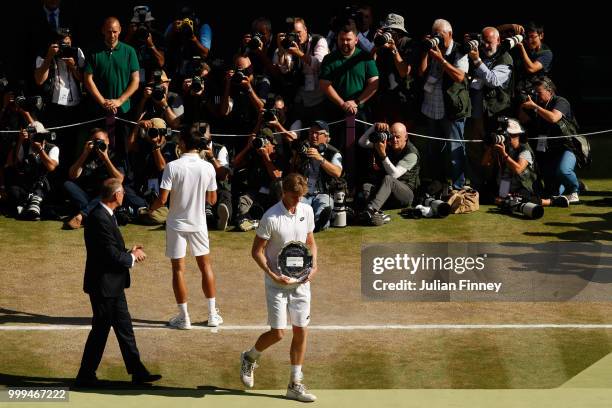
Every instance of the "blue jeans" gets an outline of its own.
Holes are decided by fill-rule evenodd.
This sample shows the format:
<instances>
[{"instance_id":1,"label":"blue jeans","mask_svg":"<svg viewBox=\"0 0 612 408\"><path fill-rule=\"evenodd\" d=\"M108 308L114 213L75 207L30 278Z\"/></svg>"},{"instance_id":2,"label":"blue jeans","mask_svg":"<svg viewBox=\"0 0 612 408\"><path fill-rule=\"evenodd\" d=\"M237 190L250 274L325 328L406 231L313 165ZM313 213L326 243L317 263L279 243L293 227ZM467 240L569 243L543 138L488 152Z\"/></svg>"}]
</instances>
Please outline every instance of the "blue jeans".
<instances>
[{"instance_id":1,"label":"blue jeans","mask_svg":"<svg viewBox=\"0 0 612 408\"><path fill-rule=\"evenodd\" d=\"M564 194L568 195L574 192L579 192L579 182L575 172L576 158L575 154L569 150L565 150L561 155L555 171L555 178L559 184L559 194Z\"/></svg>"},{"instance_id":2,"label":"blue jeans","mask_svg":"<svg viewBox=\"0 0 612 408\"><path fill-rule=\"evenodd\" d=\"M313 208L315 223L319 220L320 215L324 208L328 207L332 208L332 198L330 194L317 194L315 195L302 197L300 201L311 206ZM329 227L330 223L329 221L320 229L325 229Z\"/></svg>"},{"instance_id":3,"label":"blue jeans","mask_svg":"<svg viewBox=\"0 0 612 408\"><path fill-rule=\"evenodd\" d=\"M433 170L432 176L440 181L445 181L450 176L454 188L459 189L463 187L465 183L465 171L466 153L465 144L461 142L428 141L428 154L431 161L430 166L436 166ZM464 118L453 121L444 118L439 120L428 119L430 132L431 136L461 141L464 141L464 132L465 120Z\"/></svg>"},{"instance_id":4,"label":"blue jeans","mask_svg":"<svg viewBox=\"0 0 612 408\"><path fill-rule=\"evenodd\" d=\"M97 206L100 201L100 196L91 199L87 194L79 185L72 181L69 180L64 183L64 188L68 195L71 202L79 206L79 212L85 217L87 217L88 213Z\"/></svg>"}]
</instances>

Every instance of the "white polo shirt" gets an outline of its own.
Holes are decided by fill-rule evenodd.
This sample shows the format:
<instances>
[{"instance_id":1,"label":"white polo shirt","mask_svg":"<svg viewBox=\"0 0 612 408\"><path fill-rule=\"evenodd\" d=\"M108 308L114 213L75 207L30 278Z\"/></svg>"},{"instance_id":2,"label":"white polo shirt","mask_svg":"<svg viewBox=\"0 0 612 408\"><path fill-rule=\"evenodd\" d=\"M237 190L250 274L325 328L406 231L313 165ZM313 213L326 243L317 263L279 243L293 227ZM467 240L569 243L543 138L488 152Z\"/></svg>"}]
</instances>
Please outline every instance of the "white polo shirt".
<instances>
[{"instance_id":1,"label":"white polo shirt","mask_svg":"<svg viewBox=\"0 0 612 408\"><path fill-rule=\"evenodd\" d=\"M209 163L201 159L197 153L185 153L179 159L169 162L165 167L160 185L160 189L170 190L170 205L166 225L176 231L191 232L207 231L205 212L206 191L217 191L216 177L214 167Z\"/></svg>"},{"instance_id":2,"label":"white polo shirt","mask_svg":"<svg viewBox=\"0 0 612 408\"><path fill-rule=\"evenodd\" d=\"M308 233L314 231L314 214L311 206L300 202L296 208L295 214L290 213L286 208L281 200L265 212L256 231L257 236L268 241L265 251L268 266L274 272L280 275L280 270L278 266L278 255L286 243L293 241L299 241L305 243ZM265 275L267 282L275 286L279 286L266 274ZM287 288L292 286L281 286Z\"/></svg>"}]
</instances>

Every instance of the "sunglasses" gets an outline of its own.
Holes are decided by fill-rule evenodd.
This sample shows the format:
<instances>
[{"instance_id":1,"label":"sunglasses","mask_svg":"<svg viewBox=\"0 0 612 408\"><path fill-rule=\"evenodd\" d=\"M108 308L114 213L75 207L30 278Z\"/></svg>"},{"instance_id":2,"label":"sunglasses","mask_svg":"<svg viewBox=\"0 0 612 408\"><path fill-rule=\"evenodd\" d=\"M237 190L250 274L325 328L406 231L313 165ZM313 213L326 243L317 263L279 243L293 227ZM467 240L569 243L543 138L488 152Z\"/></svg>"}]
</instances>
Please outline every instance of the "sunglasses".
<instances>
[{"instance_id":1,"label":"sunglasses","mask_svg":"<svg viewBox=\"0 0 612 408\"><path fill-rule=\"evenodd\" d=\"M161 136L170 136L171 134L171 129L169 128L151 128L147 129L147 135L151 138L155 138Z\"/></svg>"}]
</instances>

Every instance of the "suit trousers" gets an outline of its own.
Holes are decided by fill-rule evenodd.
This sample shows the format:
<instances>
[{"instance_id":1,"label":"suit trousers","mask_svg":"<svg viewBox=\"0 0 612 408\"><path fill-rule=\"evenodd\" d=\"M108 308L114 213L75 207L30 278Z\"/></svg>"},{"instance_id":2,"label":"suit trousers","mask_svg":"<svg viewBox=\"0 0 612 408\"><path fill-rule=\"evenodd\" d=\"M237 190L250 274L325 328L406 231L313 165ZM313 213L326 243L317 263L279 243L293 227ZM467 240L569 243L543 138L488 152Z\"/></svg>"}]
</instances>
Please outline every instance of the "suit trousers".
<instances>
[{"instance_id":1,"label":"suit trousers","mask_svg":"<svg viewBox=\"0 0 612 408\"><path fill-rule=\"evenodd\" d=\"M128 374L137 375L149 374L141 361L136 344L132 323L124 293L117 297L106 297L90 294L90 300L93 312L92 327L86 342L78 377L90 377L94 376L102 358L110 328L112 327L117 338L122 355Z\"/></svg>"}]
</instances>

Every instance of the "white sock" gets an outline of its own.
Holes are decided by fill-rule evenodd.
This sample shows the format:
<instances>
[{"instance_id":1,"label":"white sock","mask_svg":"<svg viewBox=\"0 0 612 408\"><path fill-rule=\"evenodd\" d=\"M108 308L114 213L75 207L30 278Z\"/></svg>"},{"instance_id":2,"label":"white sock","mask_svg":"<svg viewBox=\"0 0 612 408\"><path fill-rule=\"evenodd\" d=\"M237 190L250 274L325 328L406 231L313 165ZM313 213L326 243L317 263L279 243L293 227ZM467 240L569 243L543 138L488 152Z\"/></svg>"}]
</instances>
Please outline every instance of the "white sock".
<instances>
[{"instance_id":1,"label":"white sock","mask_svg":"<svg viewBox=\"0 0 612 408\"><path fill-rule=\"evenodd\" d=\"M209 314L213 314L213 315L217 313L216 311L215 304L215 299L214 297L212 298L207 298L208 302L208 306Z\"/></svg>"},{"instance_id":2,"label":"white sock","mask_svg":"<svg viewBox=\"0 0 612 408\"><path fill-rule=\"evenodd\" d=\"M177 304L179 311L179 315L182 317L186 317L188 316L187 303L185 302L186 303Z\"/></svg>"},{"instance_id":3,"label":"white sock","mask_svg":"<svg viewBox=\"0 0 612 408\"><path fill-rule=\"evenodd\" d=\"M302 372L302 365L291 365L291 382L295 383L296 382L301 382L303 377Z\"/></svg>"},{"instance_id":4,"label":"white sock","mask_svg":"<svg viewBox=\"0 0 612 408\"><path fill-rule=\"evenodd\" d=\"M253 362L257 361L261 355L261 352L256 349L254 345L246 354L247 358Z\"/></svg>"}]
</instances>

